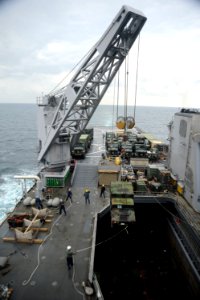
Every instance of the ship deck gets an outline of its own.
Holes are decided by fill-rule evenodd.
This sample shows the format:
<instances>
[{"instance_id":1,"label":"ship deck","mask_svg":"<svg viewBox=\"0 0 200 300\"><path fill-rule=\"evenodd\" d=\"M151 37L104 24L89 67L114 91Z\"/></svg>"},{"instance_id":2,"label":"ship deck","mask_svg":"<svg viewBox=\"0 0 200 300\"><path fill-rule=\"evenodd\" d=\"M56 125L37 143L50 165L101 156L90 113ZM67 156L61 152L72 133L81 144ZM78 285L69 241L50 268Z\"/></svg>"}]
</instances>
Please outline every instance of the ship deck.
<instances>
[{"instance_id":1,"label":"ship deck","mask_svg":"<svg viewBox=\"0 0 200 300\"><path fill-rule=\"evenodd\" d=\"M100 198L99 195L97 168L102 153L105 149L102 133L106 131L105 128L95 128L94 139L90 151L85 160L79 160L77 166L77 171L75 174L72 187L73 197L73 202L65 201L67 215L59 214L59 208L50 208L49 211L51 222L43 226L48 228L48 232L39 232L37 238L43 240L42 244L29 244L3 241L3 237L14 237L14 231L9 228L7 221L2 224L0 228L0 256L9 258L9 265L5 268L0 270L0 284L9 285L13 288L12 299L16 299L31 300L36 298L40 300L46 299L50 300L63 299L75 300L82 299L95 299L95 296L87 296L82 285L84 282L89 285L88 280L92 265L92 247L94 235L94 219L96 214L109 205L109 188L106 189L106 198ZM191 225L196 228L199 235L200 216L190 208L188 204L180 198L164 194L163 201L167 198L171 198ZM66 258L66 249L67 245L71 245L74 252L74 267L70 270L67 269ZM66 198L66 188L54 188L52 197ZM32 208L23 206L22 201L16 207L15 212L22 213L30 213ZM156 199L154 195L149 197L142 195L136 197L136 201L145 203ZM83 194L86 187L90 189L90 195L91 203L86 205ZM159 195L159 202L162 202L162 195ZM30 193L35 193L33 188ZM47 205L44 200L44 207Z\"/></svg>"},{"instance_id":2,"label":"ship deck","mask_svg":"<svg viewBox=\"0 0 200 300\"><path fill-rule=\"evenodd\" d=\"M67 215L59 214L59 208L50 208L48 213L51 217L52 222L43 224L48 228L48 232L39 232L36 238L44 240L41 245L10 242L3 242L3 237L14 237L14 231L9 228L7 221L2 224L0 230L0 256L9 258L9 265L1 271L0 283L4 285L10 285L13 289L12 299L21 299L26 300L36 299L40 300L47 299L51 300L62 299L88 299L85 291L82 285L83 281L87 285L90 266L91 253L93 234L93 222L95 214L108 204L109 200L109 193L105 199L99 197L99 191L97 181L97 167L99 159L104 148L100 138L102 135L102 130L97 130L95 134L95 138L89 154L87 158L78 162L77 171L72 186L73 198L73 202L65 201ZM66 249L67 245L71 245L74 252L74 267L69 271L66 263ZM13 213L31 213L31 207L26 207L20 202ZM58 197L66 199L66 188L53 189L53 197ZM85 186L90 189L90 204L85 205L85 200L83 195ZM34 196L34 188L30 193ZM42 205L46 207L45 200ZM93 298L89 295L88 300Z\"/></svg>"},{"instance_id":3,"label":"ship deck","mask_svg":"<svg viewBox=\"0 0 200 300\"><path fill-rule=\"evenodd\" d=\"M14 289L13 296L14 299L53 299L84 299L84 291L81 283L86 281L88 277L92 241L93 227L93 219L95 212L103 206L106 201L97 198L98 192L98 188L90 188L91 192L91 205L86 205L82 194L77 186L73 190L73 200L72 205L69 200L66 205L67 215L62 214L58 215L58 209L51 209L49 213L53 215L51 224L48 224L49 231L46 233L40 233L37 237L45 241L40 245L32 244L10 243L0 241L1 256L9 256L9 265L6 275L4 270L1 271L1 284L9 284ZM77 253L74 256L74 267L70 270L67 269L66 260L66 246L71 244L73 251ZM1 238L7 236L13 236L13 232L8 227L6 221L1 228ZM25 212L29 212L28 208Z\"/></svg>"}]
</instances>

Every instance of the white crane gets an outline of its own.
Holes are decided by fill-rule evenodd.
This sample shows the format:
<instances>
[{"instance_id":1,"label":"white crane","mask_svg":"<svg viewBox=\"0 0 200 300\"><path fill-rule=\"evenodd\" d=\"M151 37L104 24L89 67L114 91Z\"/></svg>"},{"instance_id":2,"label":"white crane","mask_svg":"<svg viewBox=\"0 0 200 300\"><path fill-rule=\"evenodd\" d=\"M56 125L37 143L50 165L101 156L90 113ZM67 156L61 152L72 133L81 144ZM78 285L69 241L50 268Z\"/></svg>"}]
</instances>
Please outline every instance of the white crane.
<instances>
[{"instance_id":1,"label":"white crane","mask_svg":"<svg viewBox=\"0 0 200 300\"><path fill-rule=\"evenodd\" d=\"M87 56L82 64L67 86L56 93L44 96L38 104L39 110L39 132L40 150L38 158L39 162L43 162L47 166L64 166L70 157L70 144L73 145L84 128L85 128L100 102L115 75L119 69L130 49L140 32L147 18L140 12L128 6L123 6L118 13L106 31Z\"/></svg>"}]
</instances>

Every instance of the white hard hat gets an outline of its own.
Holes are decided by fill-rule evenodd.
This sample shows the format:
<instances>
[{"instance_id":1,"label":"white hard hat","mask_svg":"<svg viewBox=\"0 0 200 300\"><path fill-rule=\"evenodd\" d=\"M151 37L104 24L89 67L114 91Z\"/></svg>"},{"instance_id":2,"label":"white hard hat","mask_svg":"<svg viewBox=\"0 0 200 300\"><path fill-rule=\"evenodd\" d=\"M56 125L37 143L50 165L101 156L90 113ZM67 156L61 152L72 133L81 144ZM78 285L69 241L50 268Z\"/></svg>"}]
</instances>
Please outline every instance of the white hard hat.
<instances>
[{"instance_id":1,"label":"white hard hat","mask_svg":"<svg viewBox=\"0 0 200 300\"><path fill-rule=\"evenodd\" d=\"M67 246L67 250L70 250L71 248L71 246Z\"/></svg>"}]
</instances>

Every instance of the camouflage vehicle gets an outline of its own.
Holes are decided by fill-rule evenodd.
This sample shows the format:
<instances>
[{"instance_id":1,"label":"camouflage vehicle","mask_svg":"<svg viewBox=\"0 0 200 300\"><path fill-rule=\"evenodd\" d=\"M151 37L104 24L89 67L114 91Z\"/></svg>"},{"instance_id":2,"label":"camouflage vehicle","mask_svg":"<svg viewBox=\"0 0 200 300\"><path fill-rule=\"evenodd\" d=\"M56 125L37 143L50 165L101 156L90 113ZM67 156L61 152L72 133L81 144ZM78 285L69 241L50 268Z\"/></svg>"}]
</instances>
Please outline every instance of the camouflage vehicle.
<instances>
[{"instance_id":1,"label":"camouflage vehicle","mask_svg":"<svg viewBox=\"0 0 200 300\"><path fill-rule=\"evenodd\" d=\"M91 143L91 139L89 134L81 134L81 136L80 136L78 141L74 146L71 151L71 154L73 158L82 157L80 158L85 158L85 156L87 152L90 147Z\"/></svg>"},{"instance_id":2,"label":"camouflage vehicle","mask_svg":"<svg viewBox=\"0 0 200 300\"><path fill-rule=\"evenodd\" d=\"M107 155L109 156L113 156L115 157L119 155L118 143L112 143L108 145L107 151Z\"/></svg>"},{"instance_id":3,"label":"camouflage vehicle","mask_svg":"<svg viewBox=\"0 0 200 300\"><path fill-rule=\"evenodd\" d=\"M111 221L111 226L118 225L124 225L131 224L135 222L134 200L133 186L132 183L128 182L117 181L115 182L111 182L110 193L110 199Z\"/></svg>"}]
</instances>

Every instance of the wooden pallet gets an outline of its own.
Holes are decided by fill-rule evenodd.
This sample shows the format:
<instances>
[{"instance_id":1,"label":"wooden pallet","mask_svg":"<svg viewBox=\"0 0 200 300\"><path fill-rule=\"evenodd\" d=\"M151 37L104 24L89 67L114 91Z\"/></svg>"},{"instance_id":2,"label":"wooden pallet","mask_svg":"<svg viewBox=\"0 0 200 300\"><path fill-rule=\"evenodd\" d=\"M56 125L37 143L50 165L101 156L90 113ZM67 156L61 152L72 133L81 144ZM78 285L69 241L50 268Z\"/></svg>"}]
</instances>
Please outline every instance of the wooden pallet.
<instances>
[{"instance_id":1,"label":"wooden pallet","mask_svg":"<svg viewBox=\"0 0 200 300\"><path fill-rule=\"evenodd\" d=\"M19 243L34 244L41 244L43 241L43 239L29 239L31 240L27 239L17 239L13 237L4 237L3 240L5 242L12 242Z\"/></svg>"},{"instance_id":2,"label":"wooden pallet","mask_svg":"<svg viewBox=\"0 0 200 300\"><path fill-rule=\"evenodd\" d=\"M45 232L46 232L50 229L49 228L45 227L31 227L30 229L34 231ZM22 231L23 231L27 228L25 227L12 227L9 229L13 230L16 229Z\"/></svg>"}]
</instances>

